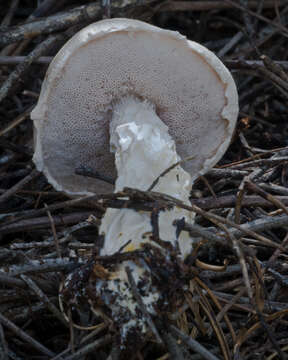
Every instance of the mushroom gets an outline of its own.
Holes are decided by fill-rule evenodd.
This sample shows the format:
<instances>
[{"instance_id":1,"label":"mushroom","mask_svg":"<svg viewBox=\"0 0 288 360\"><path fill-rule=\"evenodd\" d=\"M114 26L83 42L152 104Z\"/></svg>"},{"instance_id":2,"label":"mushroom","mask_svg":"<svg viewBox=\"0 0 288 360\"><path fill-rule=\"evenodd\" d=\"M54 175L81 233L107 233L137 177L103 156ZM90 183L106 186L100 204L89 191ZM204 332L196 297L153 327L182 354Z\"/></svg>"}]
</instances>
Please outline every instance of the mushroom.
<instances>
[{"instance_id":1,"label":"mushroom","mask_svg":"<svg viewBox=\"0 0 288 360\"><path fill-rule=\"evenodd\" d=\"M188 40L177 32L162 29L140 21L127 19L108 19L89 25L70 39L58 53L50 65L42 87L38 103L31 115L34 122L36 144L34 158L37 168L43 171L52 185L70 195L81 195L112 191L112 186L102 181L81 177L74 172L77 167L84 166L107 176L117 176L115 191L120 191L126 186L146 191L157 178L158 181L152 190L170 195L188 204L193 181L215 165L223 155L231 140L238 113L238 100L236 88L231 74L214 54L199 44ZM147 264L128 260L118 265L109 279L100 279L95 286L96 293L110 310L121 331L121 338L124 343L133 328L144 334L147 330L145 317L140 316L133 294L130 289L125 268L132 270L135 282L142 295L142 299L150 314L154 315L155 305L162 296L153 283ZM151 230L150 213L124 209L108 209L103 217L100 231L105 237L101 255L112 255L118 251L127 252L138 249L145 243L152 243L149 234ZM180 256L184 259L190 253L193 242L185 232L177 238L174 220L184 218L186 222L192 223L194 215L185 210L175 207L169 210L160 212L159 219L160 238L171 243L175 247L179 245ZM171 165L173 168L164 176L159 176ZM180 160L188 157L189 161L176 165ZM70 277L64 286L69 286Z\"/></svg>"}]
</instances>

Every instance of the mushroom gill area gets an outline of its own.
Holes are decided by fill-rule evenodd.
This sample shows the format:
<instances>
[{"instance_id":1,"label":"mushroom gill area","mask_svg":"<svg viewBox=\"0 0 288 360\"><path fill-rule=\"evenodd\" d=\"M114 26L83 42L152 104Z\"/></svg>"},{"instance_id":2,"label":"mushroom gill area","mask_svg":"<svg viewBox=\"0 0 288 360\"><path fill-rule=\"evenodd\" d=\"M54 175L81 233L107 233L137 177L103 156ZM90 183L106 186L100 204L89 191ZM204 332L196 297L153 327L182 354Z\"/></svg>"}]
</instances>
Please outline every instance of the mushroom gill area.
<instances>
[{"instance_id":1,"label":"mushroom gill area","mask_svg":"<svg viewBox=\"0 0 288 360\"><path fill-rule=\"evenodd\" d=\"M163 30L155 32L130 30L115 32L89 39L88 44L81 43L81 37L67 43L60 51L50 66L48 75L45 80L38 104L31 114L38 133L34 158L37 167L44 173L55 188L72 195L111 192L112 186L100 180L79 176L74 170L82 166L112 177L116 175L113 156L109 151L109 113L114 100L132 93L155 104L163 122L170 127L169 131L176 143L178 154L184 158L190 156L193 151L197 157L182 166L196 178L206 158L211 156L223 141L226 126L220 115L225 104L223 83L205 59L213 54L202 54L204 50L198 44L187 41ZM85 35L89 31L84 29L81 34ZM64 56L65 62L61 62Z\"/></svg>"},{"instance_id":2,"label":"mushroom gill area","mask_svg":"<svg viewBox=\"0 0 288 360\"><path fill-rule=\"evenodd\" d=\"M171 290L184 273L179 267L179 263L183 264L182 260L190 253L193 241L186 232L178 232L174 221L183 219L187 223L193 223L194 214L179 207L163 208L159 202L159 208L154 211L137 211L127 208L113 209L109 208L104 215L99 232L103 239L103 246L99 254L104 258L113 258L109 265L103 263L92 266L92 275L83 287L78 287L76 292L74 287L75 277L70 275L66 280L62 295L63 299L68 302L72 300L77 302L84 297L90 304L96 313L108 319L112 319L120 331L121 343L125 344L131 335L143 336L149 329L149 317L156 315L158 308L168 304ZM147 191L153 183L153 191L172 196L185 204L189 204L189 197L192 185L191 176L178 165L173 167L180 159L176 151L175 143L168 132L168 128L156 114L154 106L147 101L142 101L132 97L126 97L115 105L110 126L110 141L111 151L115 151L115 163L118 174L115 186L115 192L119 193L126 187ZM171 166L170 171L161 176ZM134 257L137 252L142 255ZM165 282L165 291L162 290Z\"/></svg>"}]
</instances>

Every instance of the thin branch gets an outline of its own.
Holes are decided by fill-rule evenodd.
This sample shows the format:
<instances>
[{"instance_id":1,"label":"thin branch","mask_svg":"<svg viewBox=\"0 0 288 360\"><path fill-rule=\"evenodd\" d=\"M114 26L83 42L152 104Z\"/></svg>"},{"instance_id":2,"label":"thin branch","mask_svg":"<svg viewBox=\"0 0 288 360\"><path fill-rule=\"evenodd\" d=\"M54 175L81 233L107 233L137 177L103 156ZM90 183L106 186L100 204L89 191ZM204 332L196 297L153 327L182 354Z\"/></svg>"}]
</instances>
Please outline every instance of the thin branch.
<instances>
[{"instance_id":1,"label":"thin branch","mask_svg":"<svg viewBox=\"0 0 288 360\"><path fill-rule=\"evenodd\" d=\"M194 351L199 354L206 360L219 360L219 358L214 355L203 346L197 341L190 336L189 336L185 334L174 326L172 325L168 328L170 328L171 333L175 336L179 338Z\"/></svg>"},{"instance_id":2,"label":"thin branch","mask_svg":"<svg viewBox=\"0 0 288 360\"><path fill-rule=\"evenodd\" d=\"M34 348L38 350L41 353L47 356L51 357L55 356L55 353L54 353L41 344L36 340L22 330L12 322L3 315L0 312L0 322L17 336L19 337L23 340L28 343Z\"/></svg>"}]
</instances>

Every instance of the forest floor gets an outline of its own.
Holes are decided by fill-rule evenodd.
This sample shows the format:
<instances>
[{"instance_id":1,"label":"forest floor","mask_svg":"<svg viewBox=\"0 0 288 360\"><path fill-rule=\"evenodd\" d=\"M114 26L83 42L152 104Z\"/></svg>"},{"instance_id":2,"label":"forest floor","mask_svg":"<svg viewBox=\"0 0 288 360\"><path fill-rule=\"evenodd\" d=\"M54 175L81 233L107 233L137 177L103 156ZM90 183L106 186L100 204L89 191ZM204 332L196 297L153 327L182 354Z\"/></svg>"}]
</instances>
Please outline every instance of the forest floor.
<instances>
[{"instance_id":1,"label":"forest floor","mask_svg":"<svg viewBox=\"0 0 288 360\"><path fill-rule=\"evenodd\" d=\"M186 0L112 0L103 6L93 1L63 0L7 0L0 2L0 249L0 360L15 359L148 359L267 360L288 359L288 93L288 0ZM173 304L153 318L150 335L129 344L126 351L120 351L117 326L98 317L88 307L64 306L58 299L59 290L68 273L76 274L83 265L102 266L104 262L97 255L97 230L105 208L118 206L120 198L115 195L94 198L94 204L82 198L70 200L64 193L55 191L43 174L37 171L33 163L33 124L29 115L37 101L44 76L51 59L70 36L88 24L110 16L139 19L167 29L175 30L210 49L220 58L232 73L238 89L240 109L236 131L225 155L216 167L196 181L191 196L191 211L196 211L196 224L182 229L198 239L192 255L185 264L173 264L168 275L174 280L179 276L181 286L173 288L172 280L167 282L173 292ZM139 209L144 205L152 210L159 205L172 206L171 202L152 193L127 190L123 203L130 201Z\"/></svg>"}]
</instances>

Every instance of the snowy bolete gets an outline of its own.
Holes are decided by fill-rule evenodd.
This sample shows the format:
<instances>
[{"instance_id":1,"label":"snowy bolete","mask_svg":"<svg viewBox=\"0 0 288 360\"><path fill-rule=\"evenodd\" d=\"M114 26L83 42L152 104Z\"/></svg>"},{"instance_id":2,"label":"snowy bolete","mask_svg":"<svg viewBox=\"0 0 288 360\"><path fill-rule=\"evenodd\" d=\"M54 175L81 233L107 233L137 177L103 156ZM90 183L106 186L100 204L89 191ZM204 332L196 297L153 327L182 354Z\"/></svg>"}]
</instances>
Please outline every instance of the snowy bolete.
<instances>
[{"instance_id":1,"label":"snowy bolete","mask_svg":"<svg viewBox=\"0 0 288 360\"><path fill-rule=\"evenodd\" d=\"M110 151L109 130L111 118L122 99L126 98L121 111L130 116L130 105L129 98L138 100L139 107L147 106L169 129L169 133L175 141L177 153L182 158L193 155L193 159L182 166L190 173L193 179L204 173L219 161L229 144L238 112L237 94L234 82L228 70L214 54L199 44L188 40L177 32L162 29L140 21L127 19L112 19L97 22L83 29L71 38L62 48L51 63L44 81L38 103L31 115L36 131L36 141L34 159L38 169L44 172L50 183L57 189L72 195L109 191L114 188L107 183L75 174L75 169L82 166L98 171L103 175L116 176L114 156ZM131 118L122 120L127 123Z\"/></svg>"},{"instance_id":2,"label":"snowy bolete","mask_svg":"<svg viewBox=\"0 0 288 360\"><path fill-rule=\"evenodd\" d=\"M113 19L98 22L87 27L74 36L59 52L51 63L43 84L38 104L31 114L36 130L36 146L34 158L38 169L43 171L53 186L72 195L80 195L112 190L111 186L99 180L84 178L75 174L75 169L84 166L109 177L117 175L114 191L121 191L125 186L147 191L154 183L153 190L170 195L188 205L193 181L212 167L223 155L231 139L238 113L238 99L235 85L230 73L217 57L203 46L188 40L179 33L161 29L140 21L124 19ZM145 261L125 260L113 267L113 274L105 279L97 279L94 285L95 294L107 308L120 330L122 343L126 341L130 333L147 333L147 316L140 311L129 283L128 268L132 273L143 303L150 315L155 315L155 306L162 296L151 275L151 270ZM144 243L152 243L151 235L152 229L150 212L127 209L108 209L103 217L100 232L104 237L104 243L100 255L112 255L118 252L130 252L141 248ZM194 214L175 205L172 209L158 213L159 237L179 250L179 255L184 259L190 253L193 241L186 232L178 235L173 221L184 218L187 223L193 223ZM73 279L70 275L65 282L66 289ZM189 156L189 161L173 166ZM172 168L163 176L167 168Z\"/></svg>"}]
</instances>

